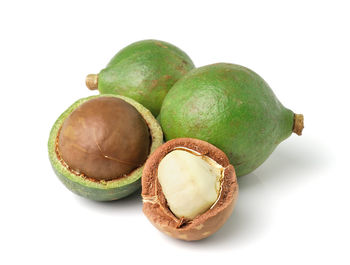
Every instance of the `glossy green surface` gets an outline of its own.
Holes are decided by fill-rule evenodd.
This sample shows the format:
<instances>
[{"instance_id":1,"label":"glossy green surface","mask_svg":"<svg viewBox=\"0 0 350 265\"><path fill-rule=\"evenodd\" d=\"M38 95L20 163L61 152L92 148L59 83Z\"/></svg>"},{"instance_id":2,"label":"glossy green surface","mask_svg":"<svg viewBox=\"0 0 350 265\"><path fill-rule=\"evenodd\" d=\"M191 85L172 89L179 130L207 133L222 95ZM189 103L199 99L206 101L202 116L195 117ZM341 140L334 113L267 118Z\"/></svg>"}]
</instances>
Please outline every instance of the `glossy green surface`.
<instances>
[{"instance_id":1,"label":"glossy green surface","mask_svg":"<svg viewBox=\"0 0 350 265\"><path fill-rule=\"evenodd\" d=\"M185 74L194 68L193 62L183 51L171 44L156 40L144 40L132 44L124 48L114 56L105 69L100 71L98 81L98 88L101 94L117 94L129 97L139 102L151 111L154 116L158 116L163 99L173 84Z\"/></svg>"},{"instance_id":2,"label":"glossy green surface","mask_svg":"<svg viewBox=\"0 0 350 265\"><path fill-rule=\"evenodd\" d=\"M55 142L59 131L65 119L80 105L90 99L105 96L118 97L133 105L138 110L145 120L150 130L152 136L151 153L159 146L163 143L163 136L162 131L158 123L149 111L140 104L131 99L125 97L114 95L101 95L80 99L73 104L58 118L53 126L49 137L48 144L49 158L52 166L56 174L65 186L74 193L87 198L98 201L105 201L116 200L127 196L140 188L141 184L141 178L143 166L136 169L130 174L125 177L109 181L92 181L86 178L74 174L65 167L58 158L55 151Z\"/></svg>"},{"instance_id":3,"label":"glossy green surface","mask_svg":"<svg viewBox=\"0 0 350 265\"><path fill-rule=\"evenodd\" d=\"M238 177L250 173L266 160L280 142L287 138L292 132L294 113L290 110L285 108L278 100L266 82L254 72L242 66L231 64L220 63L197 68L178 81L169 92L164 100L158 120L160 121L166 140L182 137L189 137L201 139L213 144L225 152L234 166Z\"/></svg>"}]
</instances>

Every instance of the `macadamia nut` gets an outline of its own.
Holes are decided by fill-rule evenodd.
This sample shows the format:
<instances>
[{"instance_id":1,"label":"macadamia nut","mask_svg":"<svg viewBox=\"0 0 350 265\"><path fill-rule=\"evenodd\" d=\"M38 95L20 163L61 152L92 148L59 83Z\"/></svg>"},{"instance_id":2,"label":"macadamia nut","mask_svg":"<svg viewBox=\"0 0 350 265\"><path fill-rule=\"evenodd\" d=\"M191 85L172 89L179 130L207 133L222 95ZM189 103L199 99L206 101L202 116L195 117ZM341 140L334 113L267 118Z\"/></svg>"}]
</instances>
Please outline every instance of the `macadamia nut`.
<instances>
[{"instance_id":1,"label":"macadamia nut","mask_svg":"<svg viewBox=\"0 0 350 265\"><path fill-rule=\"evenodd\" d=\"M224 173L224 168L212 159L204 155L202 155L192 150L186 150L185 148L172 151L165 156L159 164L158 171L158 179L169 207L173 214L179 218L183 218L191 220L210 209L215 203L220 195L221 185Z\"/></svg>"}]
</instances>

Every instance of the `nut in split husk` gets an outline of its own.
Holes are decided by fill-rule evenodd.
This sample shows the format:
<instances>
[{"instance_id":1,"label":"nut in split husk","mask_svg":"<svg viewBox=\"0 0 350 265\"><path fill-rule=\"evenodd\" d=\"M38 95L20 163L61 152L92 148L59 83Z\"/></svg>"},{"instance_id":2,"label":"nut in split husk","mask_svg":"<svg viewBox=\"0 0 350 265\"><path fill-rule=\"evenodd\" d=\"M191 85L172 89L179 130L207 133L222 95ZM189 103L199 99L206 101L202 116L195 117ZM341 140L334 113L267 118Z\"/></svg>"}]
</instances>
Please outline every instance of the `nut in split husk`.
<instances>
[{"instance_id":1,"label":"nut in split husk","mask_svg":"<svg viewBox=\"0 0 350 265\"><path fill-rule=\"evenodd\" d=\"M143 211L153 225L161 231L172 237L188 241L203 239L215 233L226 221L233 211L238 194L238 186L235 171L225 154L213 145L197 139L187 138L179 138L170 141L159 147L148 159L143 170L142 183Z\"/></svg>"},{"instance_id":2,"label":"nut in split husk","mask_svg":"<svg viewBox=\"0 0 350 265\"><path fill-rule=\"evenodd\" d=\"M74 170L82 173L91 178L99 180L111 180L122 176L128 174L144 163L149 153L150 142L151 143L149 130L147 124L137 109L127 102L119 98L113 97L99 97L90 100L82 104L69 115L65 120L58 136L58 150L63 160Z\"/></svg>"},{"instance_id":3,"label":"nut in split husk","mask_svg":"<svg viewBox=\"0 0 350 265\"><path fill-rule=\"evenodd\" d=\"M97 201L105 201L116 200L127 196L139 189L141 185L141 178L143 166L147 158L163 141L163 136L160 126L149 110L133 100L129 98L116 95L100 95L81 99L72 104L56 121L52 128L48 142L49 158L55 173L67 188L78 195Z\"/></svg>"}]
</instances>

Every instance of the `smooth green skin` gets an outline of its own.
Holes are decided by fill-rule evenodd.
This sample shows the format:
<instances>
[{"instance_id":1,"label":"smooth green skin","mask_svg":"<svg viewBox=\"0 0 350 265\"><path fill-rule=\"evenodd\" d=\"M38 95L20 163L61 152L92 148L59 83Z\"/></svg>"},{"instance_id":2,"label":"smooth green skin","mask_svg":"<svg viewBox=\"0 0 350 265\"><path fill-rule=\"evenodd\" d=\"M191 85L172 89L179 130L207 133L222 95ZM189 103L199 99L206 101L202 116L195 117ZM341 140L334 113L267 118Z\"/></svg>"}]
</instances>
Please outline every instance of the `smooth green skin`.
<instances>
[{"instance_id":1,"label":"smooth green skin","mask_svg":"<svg viewBox=\"0 0 350 265\"><path fill-rule=\"evenodd\" d=\"M114 56L105 69L101 70L98 76L98 88L101 94L117 94L129 97L140 103L150 110L154 116L158 116L162 102L167 93L174 83L178 80L185 74L195 67L188 55L173 45L162 41L154 40L144 40L132 44L124 48Z\"/></svg>"},{"instance_id":2,"label":"smooth green skin","mask_svg":"<svg viewBox=\"0 0 350 265\"><path fill-rule=\"evenodd\" d=\"M192 71L176 83L164 99L159 118L166 140L182 137L188 137L197 138L208 142L223 150L227 155L234 166L238 176L248 174L264 162L277 146L282 141L291 135L293 126L294 113L290 110L285 108L278 100L266 82L254 72L242 66L231 64L219 63L198 68Z\"/></svg>"},{"instance_id":3,"label":"smooth green skin","mask_svg":"<svg viewBox=\"0 0 350 265\"><path fill-rule=\"evenodd\" d=\"M58 133L65 119L80 105L90 99L103 96L108 96L120 98L133 105L138 110L145 120L149 127L152 138L152 142L150 152L151 153L163 143L163 136L162 131L158 123L150 112L140 104L129 98L115 95L101 95L97 96L93 96L81 99L72 104L57 120L51 130L48 142L49 159L54 170L57 176L68 189L81 196L98 201L107 201L116 200L127 196L140 188L141 184L141 178L143 166L136 169L129 175L125 177L116 180L95 182L72 173L59 161L55 152L55 141Z\"/></svg>"}]
</instances>

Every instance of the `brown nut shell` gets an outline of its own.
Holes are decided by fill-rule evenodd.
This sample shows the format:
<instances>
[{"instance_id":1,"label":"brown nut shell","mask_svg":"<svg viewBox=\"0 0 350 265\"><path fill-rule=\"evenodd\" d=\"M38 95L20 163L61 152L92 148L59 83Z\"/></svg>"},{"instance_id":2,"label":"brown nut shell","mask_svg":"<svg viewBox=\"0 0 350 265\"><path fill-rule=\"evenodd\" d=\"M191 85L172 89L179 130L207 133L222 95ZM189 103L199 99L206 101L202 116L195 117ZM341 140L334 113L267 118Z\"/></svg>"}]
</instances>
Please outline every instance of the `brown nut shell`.
<instances>
[{"instance_id":1,"label":"brown nut shell","mask_svg":"<svg viewBox=\"0 0 350 265\"><path fill-rule=\"evenodd\" d=\"M130 173L144 163L148 155L151 142L149 130L147 124L141 115L134 106L119 98L113 97L97 97L89 100L83 103L68 116L64 122L60 131L58 139L58 150L63 160L74 170L82 173L91 178L98 180L109 180L119 178Z\"/></svg>"},{"instance_id":2,"label":"brown nut shell","mask_svg":"<svg viewBox=\"0 0 350 265\"><path fill-rule=\"evenodd\" d=\"M148 159L144 167L142 178L143 211L153 225L158 229L166 234L175 238L190 241L203 239L215 233L226 221L233 211L236 200L238 196L238 185L235 171L224 152L209 143L197 139L187 138L179 138L168 141L157 149ZM221 192L217 201L209 210L189 221L177 218L169 209L160 184L157 177L158 173L158 167L161 160L170 152L180 147L184 147L195 151L201 154L209 157L225 168Z\"/></svg>"}]
</instances>

